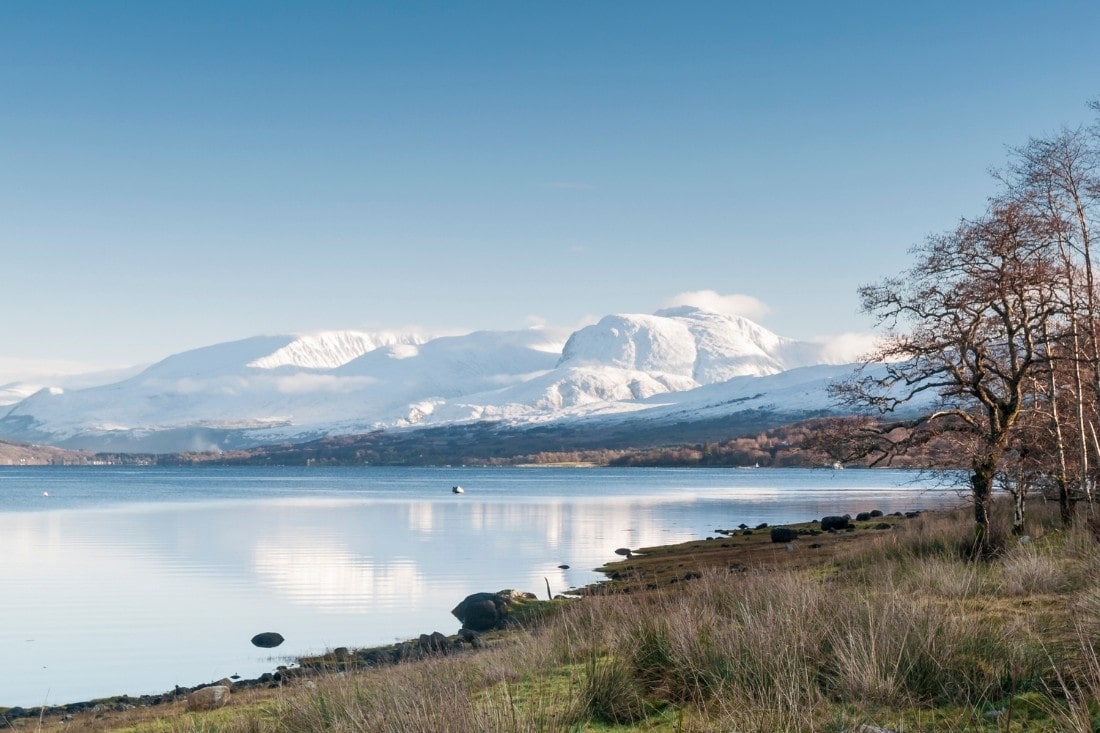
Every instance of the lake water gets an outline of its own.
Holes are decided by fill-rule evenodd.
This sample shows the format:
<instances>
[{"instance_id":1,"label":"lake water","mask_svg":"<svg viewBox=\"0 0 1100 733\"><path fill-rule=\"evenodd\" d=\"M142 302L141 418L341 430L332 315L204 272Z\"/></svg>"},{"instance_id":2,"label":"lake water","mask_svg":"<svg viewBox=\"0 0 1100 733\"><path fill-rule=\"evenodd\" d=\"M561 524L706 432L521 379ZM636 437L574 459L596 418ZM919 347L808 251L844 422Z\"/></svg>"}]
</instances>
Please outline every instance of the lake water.
<instances>
[{"instance_id":1,"label":"lake water","mask_svg":"<svg viewBox=\"0 0 1100 733\"><path fill-rule=\"evenodd\" d=\"M118 694L154 694L238 674L251 679L299 656L333 648L381 645L435 631L451 635L460 626L449 610L469 593L514 588L545 595L547 581L555 594L601 579L592 569L615 558L614 549L696 540L718 528L803 521L830 514L880 509L888 513L957 504L956 492L927 488L913 472L879 470L512 468L242 468L0 467L0 706L55 705ZM252 647L250 637L262 631L279 631L287 641L273 651Z\"/></svg>"}]
</instances>

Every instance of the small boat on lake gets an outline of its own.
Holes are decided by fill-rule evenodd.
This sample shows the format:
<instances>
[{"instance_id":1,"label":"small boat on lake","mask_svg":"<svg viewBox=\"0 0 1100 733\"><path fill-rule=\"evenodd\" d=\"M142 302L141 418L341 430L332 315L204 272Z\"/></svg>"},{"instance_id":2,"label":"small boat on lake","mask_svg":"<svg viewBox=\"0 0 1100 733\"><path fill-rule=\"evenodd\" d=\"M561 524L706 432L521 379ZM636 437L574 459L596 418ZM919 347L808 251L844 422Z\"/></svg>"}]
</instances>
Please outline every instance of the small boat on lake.
<instances>
[{"instance_id":1,"label":"small boat on lake","mask_svg":"<svg viewBox=\"0 0 1100 733\"><path fill-rule=\"evenodd\" d=\"M455 484L452 488L452 493L456 494L460 494L464 493L464 489L460 486Z\"/></svg>"}]
</instances>

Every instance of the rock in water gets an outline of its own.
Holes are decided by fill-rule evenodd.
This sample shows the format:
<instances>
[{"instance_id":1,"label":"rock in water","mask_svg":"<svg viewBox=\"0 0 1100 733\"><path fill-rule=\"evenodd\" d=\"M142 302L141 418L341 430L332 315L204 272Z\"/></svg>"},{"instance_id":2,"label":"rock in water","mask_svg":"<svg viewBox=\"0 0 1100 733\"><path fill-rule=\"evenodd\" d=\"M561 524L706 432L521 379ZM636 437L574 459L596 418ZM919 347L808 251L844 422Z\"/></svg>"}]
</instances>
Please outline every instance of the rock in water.
<instances>
[{"instance_id":1,"label":"rock in water","mask_svg":"<svg viewBox=\"0 0 1100 733\"><path fill-rule=\"evenodd\" d=\"M188 710L197 711L212 710L224 706L230 698L230 688L223 685L212 685L192 692L187 698L187 704Z\"/></svg>"},{"instance_id":2,"label":"rock in water","mask_svg":"<svg viewBox=\"0 0 1100 733\"><path fill-rule=\"evenodd\" d=\"M280 634L275 632L263 632L252 637L251 642L255 646L263 648L273 648L278 646L284 641L284 637Z\"/></svg>"}]
</instances>

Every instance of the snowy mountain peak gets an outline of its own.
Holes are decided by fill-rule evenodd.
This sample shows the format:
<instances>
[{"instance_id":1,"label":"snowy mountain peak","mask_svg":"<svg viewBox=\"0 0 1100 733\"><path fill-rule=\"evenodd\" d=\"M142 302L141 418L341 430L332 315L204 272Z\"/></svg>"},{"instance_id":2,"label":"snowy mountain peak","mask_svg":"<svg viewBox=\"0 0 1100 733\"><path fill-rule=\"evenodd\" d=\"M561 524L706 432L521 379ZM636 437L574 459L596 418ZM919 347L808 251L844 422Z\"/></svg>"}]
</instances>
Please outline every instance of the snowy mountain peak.
<instances>
[{"instance_id":1,"label":"snowy mountain peak","mask_svg":"<svg viewBox=\"0 0 1100 733\"><path fill-rule=\"evenodd\" d=\"M165 379L192 377L200 378L215 375L244 375L250 370L304 369L321 370L338 367L378 348L402 344L418 345L429 340L420 334L387 332L372 333L353 331L323 331L309 334L289 334L260 336L198 348L168 357L146 369L139 377Z\"/></svg>"},{"instance_id":2,"label":"snowy mountain peak","mask_svg":"<svg viewBox=\"0 0 1100 733\"><path fill-rule=\"evenodd\" d=\"M271 353L248 362L247 366L260 369L274 369L287 366L308 369L330 369L341 366L376 348L401 345L414 346L424 343L427 339L416 333L401 334L391 332L371 333L355 331L329 331L301 335Z\"/></svg>"},{"instance_id":3,"label":"snowy mountain peak","mask_svg":"<svg viewBox=\"0 0 1100 733\"><path fill-rule=\"evenodd\" d=\"M596 324L575 332L565 344L558 367L571 367L599 365L624 369L672 374L690 374L696 358L695 341L686 325L677 319L658 316L627 314L606 316Z\"/></svg>"},{"instance_id":4,"label":"snowy mountain peak","mask_svg":"<svg viewBox=\"0 0 1100 733\"><path fill-rule=\"evenodd\" d=\"M800 358L793 358L790 347L799 343L778 336L745 318L716 313L689 306L660 310L655 315L612 315L573 334L563 351L560 367L578 367L596 364L690 379L700 385L723 381L736 376L762 376L815 362L811 348Z\"/></svg>"}]
</instances>

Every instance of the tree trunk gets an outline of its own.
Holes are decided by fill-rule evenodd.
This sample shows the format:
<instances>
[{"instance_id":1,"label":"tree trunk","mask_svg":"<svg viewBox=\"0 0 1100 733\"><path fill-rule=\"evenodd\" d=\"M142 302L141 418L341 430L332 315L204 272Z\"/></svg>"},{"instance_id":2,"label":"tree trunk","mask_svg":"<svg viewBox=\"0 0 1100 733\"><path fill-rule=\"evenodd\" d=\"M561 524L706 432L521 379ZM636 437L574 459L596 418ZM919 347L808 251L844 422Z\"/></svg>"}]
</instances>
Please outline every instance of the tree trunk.
<instances>
[{"instance_id":1,"label":"tree trunk","mask_svg":"<svg viewBox=\"0 0 1100 733\"><path fill-rule=\"evenodd\" d=\"M1022 481L1018 479L1013 494L1014 513L1013 518L1012 531L1013 535L1018 537L1025 534L1024 528L1026 503L1027 485Z\"/></svg>"},{"instance_id":2,"label":"tree trunk","mask_svg":"<svg viewBox=\"0 0 1100 733\"><path fill-rule=\"evenodd\" d=\"M1063 527L1067 528L1072 524L1073 516L1070 493L1067 479L1068 471L1066 455L1065 440L1062 427L1062 420L1058 403L1058 390L1057 371L1052 363L1047 369L1047 373L1051 421L1054 433L1057 464L1054 475L1058 493L1060 516ZM1045 351L1049 360L1052 349L1052 341L1050 337L1048 324L1045 320L1042 325L1042 333Z\"/></svg>"},{"instance_id":3,"label":"tree trunk","mask_svg":"<svg viewBox=\"0 0 1100 733\"><path fill-rule=\"evenodd\" d=\"M989 455L974 458L972 465L971 483L974 506L975 528L975 544L974 551L976 555L983 555L987 551L990 518L992 505L992 493L994 481L996 462L995 458Z\"/></svg>"},{"instance_id":4,"label":"tree trunk","mask_svg":"<svg viewBox=\"0 0 1100 733\"><path fill-rule=\"evenodd\" d=\"M1073 522L1073 506L1068 485L1064 474L1056 476L1055 480L1058 488L1058 496L1060 520L1064 528L1069 528Z\"/></svg>"}]
</instances>

